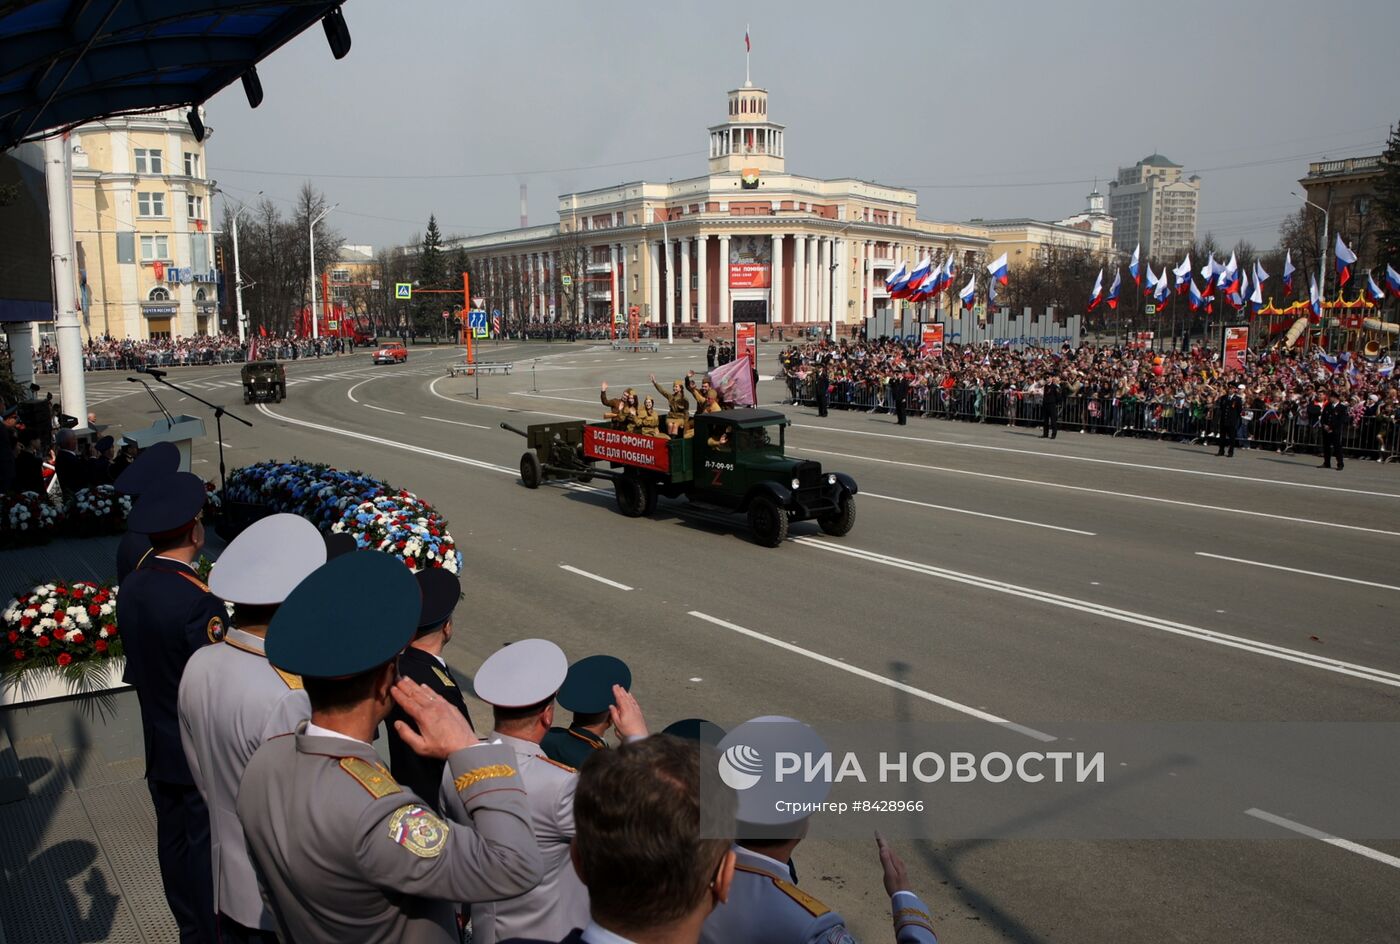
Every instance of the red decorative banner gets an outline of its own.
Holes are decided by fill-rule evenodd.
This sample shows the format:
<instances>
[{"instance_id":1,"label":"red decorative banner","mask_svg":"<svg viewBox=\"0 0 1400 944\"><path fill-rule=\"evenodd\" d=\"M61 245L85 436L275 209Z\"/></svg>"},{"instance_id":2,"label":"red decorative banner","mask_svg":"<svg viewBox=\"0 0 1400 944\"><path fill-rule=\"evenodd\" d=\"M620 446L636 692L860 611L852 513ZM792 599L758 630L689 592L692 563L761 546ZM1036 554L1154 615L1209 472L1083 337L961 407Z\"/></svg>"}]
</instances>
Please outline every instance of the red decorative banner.
<instances>
[{"instance_id":1,"label":"red decorative banner","mask_svg":"<svg viewBox=\"0 0 1400 944\"><path fill-rule=\"evenodd\" d=\"M584 432L584 454L588 459L611 462L666 473L670 472L669 453L670 440L593 425L586 425Z\"/></svg>"},{"instance_id":2,"label":"red decorative banner","mask_svg":"<svg viewBox=\"0 0 1400 944\"><path fill-rule=\"evenodd\" d=\"M938 357L942 355L944 344L944 325L940 323L922 325L922 332L921 355L925 357Z\"/></svg>"},{"instance_id":3,"label":"red decorative banner","mask_svg":"<svg viewBox=\"0 0 1400 944\"><path fill-rule=\"evenodd\" d=\"M1249 328L1245 326L1225 327L1223 366L1228 370L1242 371L1245 366L1245 356L1248 346Z\"/></svg>"}]
</instances>

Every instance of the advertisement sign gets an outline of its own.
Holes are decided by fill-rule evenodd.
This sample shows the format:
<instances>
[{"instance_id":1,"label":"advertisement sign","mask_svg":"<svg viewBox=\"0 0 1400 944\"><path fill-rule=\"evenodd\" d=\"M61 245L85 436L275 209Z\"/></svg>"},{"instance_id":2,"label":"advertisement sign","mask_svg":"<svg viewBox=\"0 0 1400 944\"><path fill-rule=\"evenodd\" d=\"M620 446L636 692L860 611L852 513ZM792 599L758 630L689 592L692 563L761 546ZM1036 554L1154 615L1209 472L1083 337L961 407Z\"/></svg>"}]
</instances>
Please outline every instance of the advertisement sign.
<instances>
[{"instance_id":1,"label":"advertisement sign","mask_svg":"<svg viewBox=\"0 0 1400 944\"><path fill-rule=\"evenodd\" d=\"M920 351L923 357L939 357L943 354L944 338L944 325L940 323L922 325L922 341Z\"/></svg>"},{"instance_id":2,"label":"advertisement sign","mask_svg":"<svg viewBox=\"0 0 1400 944\"><path fill-rule=\"evenodd\" d=\"M644 468L660 472L669 472L669 439L650 436L613 429L603 426L587 425L584 429L584 452L585 458Z\"/></svg>"},{"instance_id":3,"label":"advertisement sign","mask_svg":"<svg viewBox=\"0 0 1400 944\"><path fill-rule=\"evenodd\" d=\"M1245 326L1238 326L1224 328L1223 365L1227 370L1243 370L1245 365L1245 353L1248 347L1249 328Z\"/></svg>"},{"instance_id":4,"label":"advertisement sign","mask_svg":"<svg viewBox=\"0 0 1400 944\"><path fill-rule=\"evenodd\" d=\"M756 334L756 324L752 322L734 322L734 344L736 357L749 357L751 369L756 369L757 365Z\"/></svg>"},{"instance_id":5,"label":"advertisement sign","mask_svg":"<svg viewBox=\"0 0 1400 944\"><path fill-rule=\"evenodd\" d=\"M730 242L729 265L729 283L731 289L766 289L771 287L771 240L765 237L753 236L733 237Z\"/></svg>"}]
</instances>

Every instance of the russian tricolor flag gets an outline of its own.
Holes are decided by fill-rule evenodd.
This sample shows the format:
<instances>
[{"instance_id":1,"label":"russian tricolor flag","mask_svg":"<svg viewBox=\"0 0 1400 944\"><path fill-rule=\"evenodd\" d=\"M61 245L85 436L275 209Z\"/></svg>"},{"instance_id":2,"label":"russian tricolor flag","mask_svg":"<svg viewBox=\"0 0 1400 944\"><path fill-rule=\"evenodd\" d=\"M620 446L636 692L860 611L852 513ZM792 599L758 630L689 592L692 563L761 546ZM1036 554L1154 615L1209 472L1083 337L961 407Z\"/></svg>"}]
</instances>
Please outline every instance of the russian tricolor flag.
<instances>
[{"instance_id":1,"label":"russian tricolor flag","mask_svg":"<svg viewBox=\"0 0 1400 944\"><path fill-rule=\"evenodd\" d=\"M1264 302L1262 294L1262 279L1257 277L1261 270L1257 270L1253 291L1249 299L1252 312L1256 314L1260 311L1263 306Z\"/></svg>"},{"instance_id":2,"label":"russian tricolor flag","mask_svg":"<svg viewBox=\"0 0 1400 944\"><path fill-rule=\"evenodd\" d=\"M965 287L960 290L959 295L964 309L971 309L974 307L975 293L975 272Z\"/></svg>"},{"instance_id":3,"label":"russian tricolor flag","mask_svg":"<svg viewBox=\"0 0 1400 944\"><path fill-rule=\"evenodd\" d=\"M1293 279L1295 268L1291 260L1291 249L1286 254L1282 277L1286 295L1291 294L1293 289Z\"/></svg>"},{"instance_id":4,"label":"russian tricolor flag","mask_svg":"<svg viewBox=\"0 0 1400 944\"><path fill-rule=\"evenodd\" d=\"M1144 297L1154 297L1159 280L1157 276L1152 271L1150 263L1146 266L1146 286L1144 293Z\"/></svg>"},{"instance_id":5,"label":"russian tricolor flag","mask_svg":"<svg viewBox=\"0 0 1400 944\"><path fill-rule=\"evenodd\" d=\"M906 265L902 261L899 266L886 277L885 281L885 285L892 297L898 298L903 296L898 294L901 287L907 284L908 278L908 270Z\"/></svg>"},{"instance_id":6,"label":"russian tricolor flag","mask_svg":"<svg viewBox=\"0 0 1400 944\"><path fill-rule=\"evenodd\" d=\"M1191 282L1192 266L1189 254L1188 253L1181 264L1173 270L1173 274L1176 280L1176 289L1178 294L1185 294L1187 290L1187 285Z\"/></svg>"},{"instance_id":7,"label":"russian tricolor flag","mask_svg":"<svg viewBox=\"0 0 1400 944\"><path fill-rule=\"evenodd\" d=\"M1198 311L1204 303L1204 299L1193 278L1188 278L1190 309L1192 311Z\"/></svg>"},{"instance_id":8,"label":"russian tricolor flag","mask_svg":"<svg viewBox=\"0 0 1400 944\"><path fill-rule=\"evenodd\" d=\"M1137 285L1141 285L1140 272L1140 243L1136 245L1128 267L1131 275Z\"/></svg>"},{"instance_id":9,"label":"russian tricolor flag","mask_svg":"<svg viewBox=\"0 0 1400 944\"><path fill-rule=\"evenodd\" d=\"M916 265L910 274L907 284L906 293L911 298L919 295L919 291L929 279L932 263L930 256L924 255Z\"/></svg>"},{"instance_id":10,"label":"russian tricolor flag","mask_svg":"<svg viewBox=\"0 0 1400 944\"><path fill-rule=\"evenodd\" d=\"M1387 264L1386 278L1387 286L1393 295L1400 297L1400 274L1391 266Z\"/></svg>"},{"instance_id":11,"label":"russian tricolor flag","mask_svg":"<svg viewBox=\"0 0 1400 944\"><path fill-rule=\"evenodd\" d=\"M1312 316L1315 319L1320 320L1322 312L1321 307L1321 299L1318 286L1315 277L1309 275L1309 297Z\"/></svg>"},{"instance_id":12,"label":"russian tricolor flag","mask_svg":"<svg viewBox=\"0 0 1400 944\"><path fill-rule=\"evenodd\" d=\"M1103 289L1102 285L1103 277L1103 269L1101 268L1097 276L1086 310L1091 312L1098 306L1102 299Z\"/></svg>"},{"instance_id":13,"label":"russian tricolor flag","mask_svg":"<svg viewBox=\"0 0 1400 944\"><path fill-rule=\"evenodd\" d=\"M1338 286L1339 290L1351 279L1351 268L1357 260L1356 254L1347 247L1338 232L1335 242L1334 251L1336 259Z\"/></svg>"},{"instance_id":14,"label":"russian tricolor flag","mask_svg":"<svg viewBox=\"0 0 1400 944\"><path fill-rule=\"evenodd\" d=\"M1121 288L1121 270L1115 269L1115 277L1111 286L1106 300L1109 307L1116 310Z\"/></svg>"},{"instance_id":15,"label":"russian tricolor flag","mask_svg":"<svg viewBox=\"0 0 1400 944\"><path fill-rule=\"evenodd\" d=\"M1384 300L1385 296L1384 292L1368 272L1367 279L1366 293L1368 298L1371 302L1379 304Z\"/></svg>"},{"instance_id":16,"label":"russian tricolor flag","mask_svg":"<svg viewBox=\"0 0 1400 944\"><path fill-rule=\"evenodd\" d=\"M1170 303L1171 289L1165 270L1158 280L1154 289L1153 294L1154 301L1160 306L1164 306Z\"/></svg>"},{"instance_id":17,"label":"russian tricolor flag","mask_svg":"<svg viewBox=\"0 0 1400 944\"><path fill-rule=\"evenodd\" d=\"M1008 256L1004 252L1000 257L987 266L992 282L998 282L1003 285L1007 285L1009 280L1008 267Z\"/></svg>"}]
</instances>

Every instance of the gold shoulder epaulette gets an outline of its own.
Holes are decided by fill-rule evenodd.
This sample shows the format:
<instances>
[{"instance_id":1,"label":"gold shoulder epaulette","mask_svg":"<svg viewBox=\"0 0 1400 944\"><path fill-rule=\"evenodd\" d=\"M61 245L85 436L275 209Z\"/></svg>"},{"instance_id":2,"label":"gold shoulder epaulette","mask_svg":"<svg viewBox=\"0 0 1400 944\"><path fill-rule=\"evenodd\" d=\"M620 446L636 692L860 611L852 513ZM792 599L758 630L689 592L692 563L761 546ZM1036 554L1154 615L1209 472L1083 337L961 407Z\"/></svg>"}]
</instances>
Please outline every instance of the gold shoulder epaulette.
<instances>
[{"instance_id":1,"label":"gold shoulder epaulette","mask_svg":"<svg viewBox=\"0 0 1400 944\"><path fill-rule=\"evenodd\" d=\"M303 689L302 677L273 667L277 674L290 690L299 690Z\"/></svg>"},{"instance_id":2,"label":"gold shoulder epaulette","mask_svg":"<svg viewBox=\"0 0 1400 944\"><path fill-rule=\"evenodd\" d=\"M830 912L829 908L822 903L793 884L777 877L764 870L741 864L736 864L736 870L762 876L771 880L775 887L814 917L819 917Z\"/></svg>"},{"instance_id":3,"label":"gold shoulder epaulette","mask_svg":"<svg viewBox=\"0 0 1400 944\"><path fill-rule=\"evenodd\" d=\"M449 687L456 688L457 686L451 675L435 665L432 670L441 683Z\"/></svg>"},{"instance_id":4,"label":"gold shoulder epaulette","mask_svg":"<svg viewBox=\"0 0 1400 944\"><path fill-rule=\"evenodd\" d=\"M356 780L376 799L391 795L403 790L386 769L380 765L371 763L354 756L340 758L339 766Z\"/></svg>"},{"instance_id":5,"label":"gold shoulder epaulette","mask_svg":"<svg viewBox=\"0 0 1400 944\"><path fill-rule=\"evenodd\" d=\"M547 763L571 773L577 773L577 769L568 765L550 758L543 754L536 754L537 758Z\"/></svg>"}]
</instances>

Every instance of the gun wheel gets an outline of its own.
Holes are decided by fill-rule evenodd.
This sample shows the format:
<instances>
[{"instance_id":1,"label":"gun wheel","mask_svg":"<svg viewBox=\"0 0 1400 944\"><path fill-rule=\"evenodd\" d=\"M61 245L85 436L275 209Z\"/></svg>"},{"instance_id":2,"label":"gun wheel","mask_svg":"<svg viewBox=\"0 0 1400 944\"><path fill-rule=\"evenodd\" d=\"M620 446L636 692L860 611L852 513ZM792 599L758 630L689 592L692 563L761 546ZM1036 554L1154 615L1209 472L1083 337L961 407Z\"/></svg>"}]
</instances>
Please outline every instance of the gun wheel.
<instances>
[{"instance_id":1,"label":"gun wheel","mask_svg":"<svg viewBox=\"0 0 1400 944\"><path fill-rule=\"evenodd\" d=\"M538 456L532 451L527 451L521 455L520 470L522 483L529 489L537 489L541 484L543 477L542 467Z\"/></svg>"}]
</instances>

